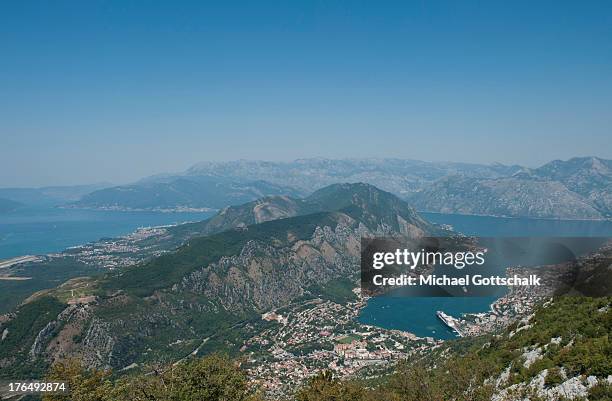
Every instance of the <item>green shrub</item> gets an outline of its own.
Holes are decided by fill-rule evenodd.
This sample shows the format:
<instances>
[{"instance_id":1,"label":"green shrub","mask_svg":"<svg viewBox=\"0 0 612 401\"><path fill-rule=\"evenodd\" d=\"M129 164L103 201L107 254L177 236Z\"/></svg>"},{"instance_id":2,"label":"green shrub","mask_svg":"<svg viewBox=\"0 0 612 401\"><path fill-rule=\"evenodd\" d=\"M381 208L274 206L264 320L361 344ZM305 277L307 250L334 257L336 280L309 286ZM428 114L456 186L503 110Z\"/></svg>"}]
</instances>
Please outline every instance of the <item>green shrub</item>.
<instances>
[{"instance_id":1,"label":"green shrub","mask_svg":"<svg viewBox=\"0 0 612 401\"><path fill-rule=\"evenodd\" d=\"M557 367L553 367L548 370L545 379L544 383L547 388L553 387L560 384L564 382L564 379L560 369Z\"/></svg>"}]
</instances>

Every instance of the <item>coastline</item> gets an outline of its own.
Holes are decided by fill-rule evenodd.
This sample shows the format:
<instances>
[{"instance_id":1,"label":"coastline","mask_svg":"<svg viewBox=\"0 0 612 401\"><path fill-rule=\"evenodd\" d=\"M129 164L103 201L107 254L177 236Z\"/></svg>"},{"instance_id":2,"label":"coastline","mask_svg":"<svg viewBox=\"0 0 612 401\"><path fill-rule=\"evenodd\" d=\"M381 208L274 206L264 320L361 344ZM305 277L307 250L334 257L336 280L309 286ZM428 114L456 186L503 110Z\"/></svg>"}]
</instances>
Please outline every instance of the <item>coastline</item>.
<instances>
[{"instance_id":1,"label":"coastline","mask_svg":"<svg viewBox=\"0 0 612 401\"><path fill-rule=\"evenodd\" d=\"M111 238L121 238L131 234L142 228L162 228L205 220L212 216L212 212L175 212L171 213L150 211L135 212L127 211L90 210L52 207L30 208L21 212L4 215L0 217L0 261L30 255L47 256L51 254L64 253L69 250Z\"/></svg>"},{"instance_id":2,"label":"coastline","mask_svg":"<svg viewBox=\"0 0 612 401\"><path fill-rule=\"evenodd\" d=\"M206 207L197 207L181 206L166 208L161 207L143 208L135 208L120 206L89 206L67 205L55 206L59 209L96 211L134 212L149 212L172 213L188 213L211 212L217 212L222 209ZM484 217L513 220L514 219L557 221L598 222L612 222L612 217L592 218L553 217L535 216L507 215L484 214L476 213L441 212L433 210L415 210L420 214L424 213L428 214L445 215L472 217Z\"/></svg>"},{"instance_id":3,"label":"coastline","mask_svg":"<svg viewBox=\"0 0 612 401\"><path fill-rule=\"evenodd\" d=\"M476 217L481 217L502 219L515 220L553 221L566 222L612 222L612 217L596 219L590 219L555 217L544 217L522 216L509 216L499 215L479 214L457 213L450 213L437 211L417 210L418 214L433 214L443 216L453 216Z\"/></svg>"},{"instance_id":4,"label":"coastline","mask_svg":"<svg viewBox=\"0 0 612 401\"><path fill-rule=\"evenodd\" d=\"M200 208L190 207L158 208L135 208L116 206L107 206L97 207L63 205L55 207L59 209L95 211L118 212L142 212L165 213L210 213L219 211L219 209L204 207Z\"/></svg>"}]
</instances>

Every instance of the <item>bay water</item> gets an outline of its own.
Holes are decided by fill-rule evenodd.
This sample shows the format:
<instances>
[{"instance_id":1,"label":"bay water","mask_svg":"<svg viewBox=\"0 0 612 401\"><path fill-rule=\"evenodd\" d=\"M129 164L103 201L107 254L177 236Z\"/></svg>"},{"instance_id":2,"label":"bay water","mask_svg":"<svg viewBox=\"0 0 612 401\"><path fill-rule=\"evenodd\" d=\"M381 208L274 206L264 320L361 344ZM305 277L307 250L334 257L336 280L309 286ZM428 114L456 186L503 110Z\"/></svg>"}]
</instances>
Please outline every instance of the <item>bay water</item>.
<instances>
[{"instance_id":1,"label":"bay water","mask_svg":"<svg viewBox=\"0 0 612 401\"><path fill-rule=\"evenodd\" d=\"M475 313L488 311L495 297L417 297L381 296L370 299L366 307L360 313L359 322L389 329L397 329L411 332L418 336L448 339L457 336L437 318L436 311L440 310L457 318L465 313ZM517 218L507 218L430 213L420 213L424 218L433 223L451 225L455 231L470 235L484 237L612 237L612 221L553 220Z\"/></svg>"},{"instance_id":2,"label":"bay water","mask_svg":"<svg viewBox=\"0 0 612 401\"><path fill-rule=\"evenodd\" d=\"M98 240L105 237L115 237L128 234L141 227L157 226L204 220L213 214L209 212L144 212L106 211L75 209L50 208L23 208L7 213L0 213L0 260L25 255L35 255L59 252L71 247Z\"/></svg>"}]
</instances>

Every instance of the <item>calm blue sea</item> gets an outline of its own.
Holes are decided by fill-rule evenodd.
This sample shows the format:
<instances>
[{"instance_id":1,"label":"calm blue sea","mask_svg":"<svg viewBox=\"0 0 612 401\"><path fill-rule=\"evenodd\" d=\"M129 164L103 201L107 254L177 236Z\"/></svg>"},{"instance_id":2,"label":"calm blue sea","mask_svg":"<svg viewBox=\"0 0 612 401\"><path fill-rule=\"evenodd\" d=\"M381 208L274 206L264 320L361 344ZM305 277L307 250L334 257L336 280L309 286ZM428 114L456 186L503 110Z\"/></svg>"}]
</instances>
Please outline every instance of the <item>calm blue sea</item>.
<instances>
[{"instance_id":1,"label":"calm blue sea","mask_svg":"<svg viewBox=\"0 0 612 401\"><path fill-rule=\"evenodd\" d=\"M430 222L441 224L448 224L454 227L455 231L470 235L485 237L505 237L526 236L530 237L545 236L572 237L612 237L612 221L559 220L543 219L509 218L432 213L419 213Z\"/></svg>"},{"instance_id":2,"label":"calm blue sea","mask_svg":"<svg viewBox=\"0 0 612 401\"><path fill-rule=\"evenodd\" d=\"M472 313L488 311L495 297L472 297L460 298L446 297L442 298L426 297L414 298L389 296L373 298L361 312L359 319L362 323L374 325L390 329L397 329L409 331L419 336L430 336L436 338L446 339L455 337L454 333L447 328L436 316L436 311L440 310L455 316L459 316L463 313ZM471 235L486 237L528 237L543 236L586 237L612 237L612 221L566 221L533 219L501 218L477 216L453 215L433 213L422 213L423 217L432 222L452 225L456 231Z\"/></svg>"},{"instance_id":3,"label":"calm blue sea","mask_svg":"<svg viewBox=\"0 0 612 401\"><path fill-rule=\"evenodd\" d=\"M127 234L140 227L164 225L192 221L204 220L213 213L181 213L100 211L51 208L24 208L13 212L0 214L0 259L26 255L51 253L61 251L69 247L79 245L106 237L113 237Z\"/></svg>"}]
</instances>

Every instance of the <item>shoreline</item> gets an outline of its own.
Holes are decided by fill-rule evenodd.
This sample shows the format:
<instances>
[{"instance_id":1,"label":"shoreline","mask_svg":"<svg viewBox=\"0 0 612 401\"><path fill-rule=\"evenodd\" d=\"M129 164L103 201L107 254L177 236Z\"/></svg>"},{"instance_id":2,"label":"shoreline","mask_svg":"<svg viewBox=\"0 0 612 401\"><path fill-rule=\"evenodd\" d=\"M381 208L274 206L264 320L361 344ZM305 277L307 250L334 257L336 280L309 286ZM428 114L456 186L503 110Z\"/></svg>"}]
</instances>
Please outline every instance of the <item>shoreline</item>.
<instances>
[{"instance_id":1,"label":"shoreline","mask_svg":"<svg viewBox=\"0 0 612 401\"><path fill-rule=\"evenodd\" d=\"M89 206L78 206L63 205L54 207L59 209L74 210L102 211L119 212L149 212L172 213L194 213L217 212L222 209L205 207L200 208L192 207L154 208L135 208L116 206L103 206L99 207ZM436 211L420 210L415 210L420 214L424 213L448 216L484 217L513 220L515 219L532 220L555 221L600 222L612 222L612 217L596 218L589 219L585 218L551 217L523 216L512 216L488 214L468 213L452 213Z\"/></svg>"},{"instance_id":2,"label":"shoreline","mask_svg":"<svg viewBox=\"0 0 612 401\"><path fill-rule=\"evenodd\" d=\"M60 250L37 253L30 253L14 256L4 257L0 258L0 268L8 267L10 266L4 266L5 263L25 258L41 259L60 254L64 254L71 250L77 249L89 245L95 244L107 239L118 239L127 237L141 230L147 229L170 228L186 224L191 224L196 222L203 221L211 217L210 215L200 220L188 220L176 223L149 225L141 225L122 234L111 236L101 236L96 239L79 243L75 245L67 246ZM104 210L107 212L127 213L133 211ZM207 213L205 212L196 212L178 211L175 213ZM165 213L160 211L144 211L142 212L157 213ZM26 261L22 262L12 263L13 264L25 263ZM68 210L80 210L76 209L68 208ZM88 209L80 209L83 210L90 210ZM30 261L37 261L35 260L27 260ZM98 210L102 212L103 210Z\"/></svg>"},{"instance_id":3,"label":"shoreline","mask_svg":"<svg viewBox=\"0 0 612 401\"><path fill-rule=\"evenodd\" d=\"M432 214L444 216L452 216L475 217L482 217L502 219L513 220L534 220L568 222L612 222L612 217L608 218L594 219L564 218L546 217L513 216L487 215L489 214L475 214L453 213L448 213L433 211L417 210L417 213L422 214Z\"/></svg>"},{"instance_id":4,"label":"shoreline","mask_svg":"<svg viewBox=\"0 0 612 401\"><path fill-rule=\"evenodd\" d=\"M84 210L89 211L112 212L133 212L137 213L140 212L147 213L145 212L154 213L209 213L218 212L220 209L205 207L200 208L190 207L159 208L135 208L114 206L104 207L91 207L81 206L59 205L54 208L65 210Z\"/></svg>"}]
</instances>

